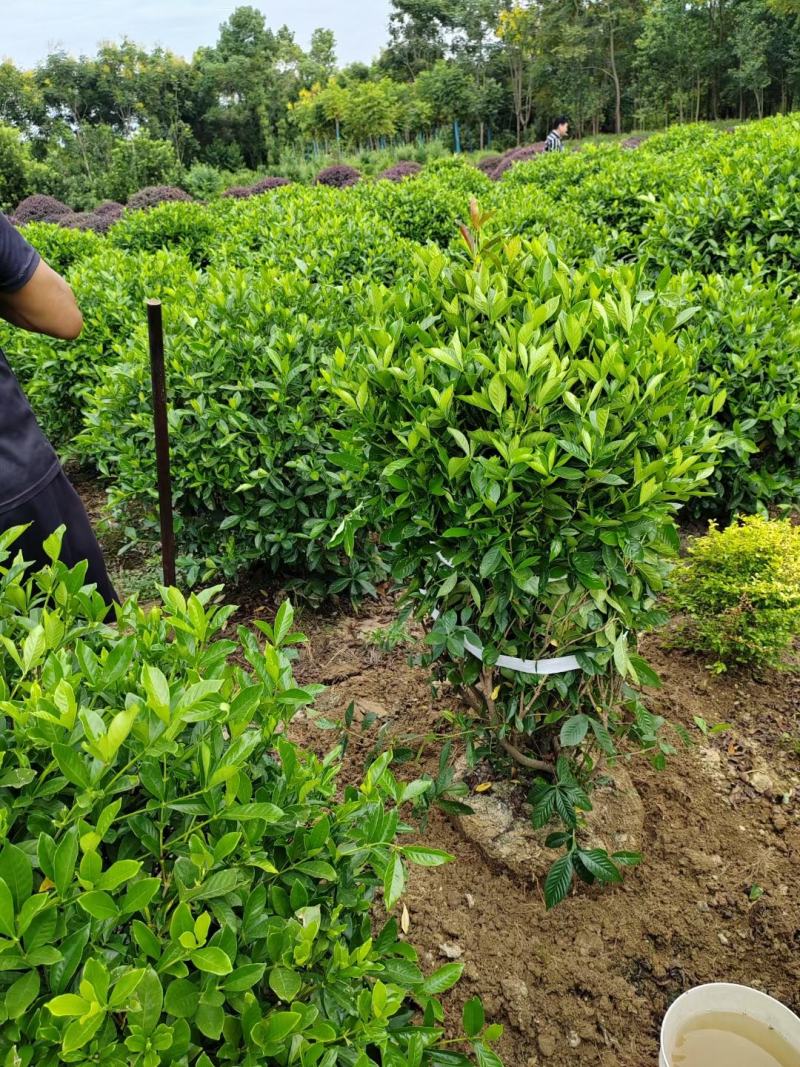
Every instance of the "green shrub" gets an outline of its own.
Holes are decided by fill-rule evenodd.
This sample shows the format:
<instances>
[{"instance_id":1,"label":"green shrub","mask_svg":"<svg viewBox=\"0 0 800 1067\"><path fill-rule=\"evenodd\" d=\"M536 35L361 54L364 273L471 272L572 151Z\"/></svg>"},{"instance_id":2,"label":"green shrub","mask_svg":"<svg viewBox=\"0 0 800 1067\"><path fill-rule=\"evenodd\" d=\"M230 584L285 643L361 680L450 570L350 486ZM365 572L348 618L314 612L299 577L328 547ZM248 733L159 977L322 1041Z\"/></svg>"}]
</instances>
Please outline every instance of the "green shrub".
<instances>
[{"instance_id":1,"label":"green shrub","mask_svg":"<svg viewBox=\"0 0 800 1067\"><path fill-rule=\"evenodd\" d=\"M178 252L141 253L131 254L108 247L107 243L92 235L99 242L97 255L84 257L71 268L68 277L84 316L84 330L77 341L65 342L16 330L10 331L6 344L10 362L26 388L33 407L45 431L57 447L67 449L83 425L87 400L105 379L107 368L118 361L137 325L146 321L145 300L151 297L174 301L182 288L191 286L196 277L189 260Z\"/></svg>"},{"instance_id":2,"label":"green shrub","mask_svg":"<svg viewBox=\"0 0 800 1067\"><path fill-rule=\"evenodd\" d=\"M215 167L201 163L195 163L186 173L183 177L183 184L191 195L202 200L207 200L219 195L227 183L225 175Z\"/></svg>"},{"instance_id":3,"label":"green shrub","mask_svg":"<svg viewBox=\"0 0 800 1067\"><path fill-rule=\"evenodd\" d=\"M706 394L724 392L726 399L716 417L729 438L712 480L713 494L693 502L692 512L728 519L740 511L751 512L777 505L793 505L800 499L800 305L797 300L798 278L773 282L752 271L728 277L717 275L706 278L688 298L699 307L687 331L686 340L699 360L698 389Z\"/></svg>"},{"instance_id":4,"label":"green shrub","mask_svg":"<svg viewBox=\"0 0 800 1067\"><path fill-rule=\"evenodd\" d=\"M747 270L755 259L769 273L800 270L800 118L790 117L741 128L731 135L720 136L713 166L696 164L692 169L682 168L681 181L674 180L661 190L661 196L643 232L646 250L657 263L677 270L686 267L705 273ZM693 158L687 150L683 158ZM653 162L644 155L645 162L649 165Z\"/></svg>"},{"instance_id":5,"label":"green shrub","mask_svg":"<svg viewBox=\"0 0 800 1067\"><path fill-rule=\"evenodd\" d=\"M675 573L672 599L676 609L686 613L689 621L679 636L679 643L685 647L710 651L717 657L716 668L721 670L734 665L779 667L785 663L795 637L800 636L800 528L789 520L768 520L759 516L741 518L722 532L711 522L707 536L690 540L687 558Z\"/></svg>"},{"instance_id":6,"label":"green shrub","mask_svg":"<svg viewBox=\"0 0 800 1067\"><path fill-rule=\"evenodd\" d=\"M390 281L406 268L411 258L409 243L397 234L391 223L377 213L368 194L362 192L369 183L361 183L341 190L318 185L312 188L296 185L276 190L269 195L243 200L230 199L215 203L210 210L216 223L217 233L213 246L213 261L220 265L226 263L233 267L248 268L257 265L291 271L299 270L314 281L337 285L349 279L364 276Z\"/></svg>"},{"instance_id":7,"label":"green shrub","mask_svg":"<svg viewBox=\"0 0 800 1067\"><path fill-rule=\"evenodd\" d=\"M188 570L190 581L211 573L235 574L252 563L262 563L277 574L300 573L306 597L338 592L358 596L371 591L376 560L365 542L359 560L344 564L340 552L326 546L341 518L359 501L356 475L341 465L340 450L315 384L322 351L332 345L352 312L345 292L317 284L297 272L272 270L236 271L226 265L210 270L200 285L184 288L166 312L173 488L180 546L193 558ZM112 504L137 514L143 504L152 509L156 499L150 375L146 329L141 325L118 353L118 361L90 397L80 449L110 479Z\"/></svg>"},{"instance_id":8,"label":"green shrub","mask_svg":"<svg viewBox=\"0 0 800 1067\"><path fill-rule=\"evenodd\" d=\"M102 238L94 232L68 229L56 224L39 222L26 225L22 231L24 237L35 247L50 266L59 273L66 274L74 264L99 252L103 246Z\"/></svg>"},{"instance_id":9,"label":"green shrub","mask_svg":"<svg viewBox=\"0 0 800 1067\"><path fill-rule=\"evenodd\" d=\"M433 657L470 696L489 738L516 761L554 777L537 796L537 820L559 813L567 830L553 839L570 850L547 881L549 903L564 895L574 874L618 877L612 863L589 870L577 852L576 809L586 803L576 781L589 779L598 754L612 757L622 737L656 747L654 720L623 684L652 681L652 673L636 652L636 635L660 618L656 607L678 539L673 517L679 505L704 489L717 445L710 433L711 399L691 395L696 364L675 341L682 321L670 279L661 278L654 293L641 269L595 267L571 273L541 241L487 239L481 231L468 235L470 251L452 258L432 249L419 252L419 273L398 290L371 288L359 313L366 325L354 328L330 364L327 379L349 415L351 459L363 462L375 495L362 519L382 529L392 550L393 572L422 616L440 610L428 637ZM576 655L580 669L549 676L528 676L494 666L500 654L532 659ZM483 649L484 667L464 648L467 641ZM473 209L473 223L485 223Z\"/></svg>"},{"instance_id":10,"label":"green shrub","mask_svg":"<svg viewBox=\"0 0 800 1067\"><path fill-rule=\"evenodd\" d=\"M131 251L154 252L161 250L179 250L185 253L195 266L203 267L207 265L219 236L217 230L214 217L204 205L190 202L170 201L159 204L147 211L130 211L114 225L109 235L109 241L112 246Z\"/></svg>"},{"instance_id":11,"label":"green shrub","mask_svg":"<svg viewBox=\"0 0 800 1067\"><path fill-rule=\"evenodd\" d=\"M406 860L434 866L450 858L443 852L398 841L400 805L425 789L424 782L402 785L388 772L389 752L370 765L362 784L338 790L336 752L323 761L291 744L282 731L298 707L312 703L317 687L300 688L292 676L292 612L285 604L259 637L241 629L238 643L221 636L234 608L214 606L214 589L186 600L176 589L162 590L163 604L145 610L132 601L121 607L114 629L100 622L106 608L82 588L85 563L70 571L57 561L30 580L8 558L15 531L0 535L0 704L3 712L0 846L0 1057L23 1067L97 1063L112 1067L175 1065L345 1064L351 1067L470 1064L466 1056L440 1050L442 1010L434 995L456 983L463 965L449 963L425 978L393 919L373 935L375 890L382 886L384 906L392 910L404 887ZM482 1008L466 1017L477 1056L488 1056ZM411 1004L422 1009L422 1026L413 1022ZM52 559L59 548L57 534L48 542Z\"/></svg>"}]
</instances>

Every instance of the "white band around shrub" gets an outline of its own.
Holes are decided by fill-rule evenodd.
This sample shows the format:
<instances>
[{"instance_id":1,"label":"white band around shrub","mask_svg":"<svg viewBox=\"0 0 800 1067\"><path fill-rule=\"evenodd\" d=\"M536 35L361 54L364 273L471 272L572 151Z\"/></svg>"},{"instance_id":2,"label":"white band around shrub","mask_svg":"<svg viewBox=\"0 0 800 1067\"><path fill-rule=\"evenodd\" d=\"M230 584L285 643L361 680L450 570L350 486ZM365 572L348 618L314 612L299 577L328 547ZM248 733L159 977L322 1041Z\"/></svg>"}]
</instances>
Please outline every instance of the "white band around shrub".
<instances>
[{"instance_id":1,"label":"white band around shrub","mask_svg":"<svg viewBox=\"0 0 800 1067\"><path fill-rule=\"evenodd\" d=\"M576 656L568 656L535 660L530 660L504 655L500 655L492 665L528 675L536 675L541 676L561 674L581 669ZM481 661L484 660L482 647L465 640L464 647L470 654ZM452 568L453 563L437 551L437 559L444 565ZM440 611L434 607L431 611L431 617L435 622L440 616ZM423 595L428 591L421 589Z\"/></svg>"}]
</instances>

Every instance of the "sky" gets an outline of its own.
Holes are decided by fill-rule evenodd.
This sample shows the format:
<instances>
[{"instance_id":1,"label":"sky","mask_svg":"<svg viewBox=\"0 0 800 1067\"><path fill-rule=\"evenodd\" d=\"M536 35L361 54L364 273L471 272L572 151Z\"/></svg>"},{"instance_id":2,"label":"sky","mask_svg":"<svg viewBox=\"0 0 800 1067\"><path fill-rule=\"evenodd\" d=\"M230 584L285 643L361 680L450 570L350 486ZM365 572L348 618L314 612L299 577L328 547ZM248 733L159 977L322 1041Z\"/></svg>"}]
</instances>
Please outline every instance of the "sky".
<instances>
[{"instance_id":1,"label":"sky","mask_svg":"<svg viewBox=\"0 0 800 1067\"><path fill-rule=\"evenodd\" d=\"M120 39L125 35L145 46L161 45L189 59L198 45L212 45L217 38L218 27L243 0L26 0L12 0L3 14L0 30L0 59L9 58L22 68L32 68L51 51L60 47L73 54L93 54L99 41ZM321 26L333 30L336 36L338 60L344 64L357 60L368 62L378 54L387 37L389 0L248 0L263 11L272 29L287 24L303 47L307 46L313 29Z\"/></svg>"}]
</instances>

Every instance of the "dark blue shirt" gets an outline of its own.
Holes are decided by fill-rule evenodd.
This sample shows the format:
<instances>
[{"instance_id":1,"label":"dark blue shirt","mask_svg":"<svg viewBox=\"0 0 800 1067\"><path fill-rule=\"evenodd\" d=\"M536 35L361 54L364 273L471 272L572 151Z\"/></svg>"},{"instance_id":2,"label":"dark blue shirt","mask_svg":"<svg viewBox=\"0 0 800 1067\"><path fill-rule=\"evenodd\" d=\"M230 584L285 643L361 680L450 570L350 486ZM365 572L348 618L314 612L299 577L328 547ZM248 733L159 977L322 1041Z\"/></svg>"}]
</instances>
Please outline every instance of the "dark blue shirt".
<instances>
[{"instance_id":1,"label":"dark blue shirt","mask_svg":"<svg viewBox=\"0 0 800 1067\"><path fill-rule=\"evenodd\" d=\"M4 356L0 350L0 513L24 503L46 487L59 471L59 463L54 451L37 424L34 414ZM30 280L40 261L39 255L0 212L0 293L12 293L18 291Z\"/></svg>"}]
</instances>

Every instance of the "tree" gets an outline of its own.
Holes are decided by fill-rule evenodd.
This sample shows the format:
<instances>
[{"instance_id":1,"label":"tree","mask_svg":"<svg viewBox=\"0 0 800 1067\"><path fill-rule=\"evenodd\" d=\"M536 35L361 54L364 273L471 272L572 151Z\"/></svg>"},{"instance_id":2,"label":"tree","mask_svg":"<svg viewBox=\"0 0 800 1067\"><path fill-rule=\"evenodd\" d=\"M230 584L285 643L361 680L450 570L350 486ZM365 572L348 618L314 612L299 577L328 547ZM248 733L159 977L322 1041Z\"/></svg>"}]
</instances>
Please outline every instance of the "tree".
<instances>
[{"instance_id":1,"label":"tree","mask_svg":"<svg viewBox=\"0 0 800 1067\"><path fill-rule=\"evenodd\" d=\"M711 71L710 57L712 44L708 21L701 7L687 3L683 0L656 0L646 8L637 47L636 68L639 75L639 91L643 98L641 107L644 114L661 114L667 122L675 112L682 123L687 116L697 120L700 116L703 95L710 85Z\"/></svg>"},{"instance_id":2,"label":"tree","mask_svg":"<svg viewBox=\"0 0 800 1067\"><path fill-rule=\"evenodd\" d=\"M452 3L447 0L392 0L389 22L389 42L381 57L381 67L393 77L403 80L413 80L417 75L445 57L448 45L447 33L451 25L451 11Z\"/></svg>"},{"instance_id":3,"label":"tree","mask_svg":"<svg viewBox=\"0 0 800 1067\"><path fill-rule=\"evenodd\" d=\"M761 0L739 0L735 30L732 37L733 51L738 63L729 69L742 94L752 92L755 100L758 117L764 117L764 93L771 80L768 61L772 19ZM744 117L744 98L740 94L740 117Z\"/></svg>"},{"instance_id":4,"label":"tree","mask_svg":"<svg viewBox=\"0 0 800 1067\"><path fill-rule=\"evenodd\" d=\"M419 96L429 104L434 123L453 126L455 152L461 151L461 123L475 119L478 103L478 94L474 79L462 64L451 61L440 60L431 68L420 75L417 81Z\"/></svg>"},{"instance_id":5,"label":"tree","mask_svg":"<svg viewBox=\"0 0 800 1067\"><path fill-rule=\"evenodd\" d=\"M398 101L394 82L387 78L383 78L378 81L356 83L347 90L344 101L343 124L349 138L354 144L360 145L365 143L373 147L377 146L381 139L394 136L397 129L398 109Z\"/></svg>"},{"instance_id":6,"label":"tree","mask_svg":"<svg viewBox=\"0 0 800 1067\"><path fill-rule=\"evenodd\" d=\"M516 127L517 144L521 144L523 134L531 120L534 85L534 61L536 57L539 34L538 10L516 2L512 7L501 12L497 29L498 36L504 45L510 72Z\"/></svg>"},{"instance_id":7,"label":"tree","mask_svg":"<svg viewBox=\"0 0 800 1067\"><path fill-rule=\"evenodd\" d=\"M318 27L312 34L309 50L302 58L300 65L301 79L305 88L315 84L324 84L336 74L336 46L335 37L332 31Z\"/></svg>"}]
</instances>

